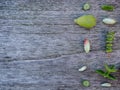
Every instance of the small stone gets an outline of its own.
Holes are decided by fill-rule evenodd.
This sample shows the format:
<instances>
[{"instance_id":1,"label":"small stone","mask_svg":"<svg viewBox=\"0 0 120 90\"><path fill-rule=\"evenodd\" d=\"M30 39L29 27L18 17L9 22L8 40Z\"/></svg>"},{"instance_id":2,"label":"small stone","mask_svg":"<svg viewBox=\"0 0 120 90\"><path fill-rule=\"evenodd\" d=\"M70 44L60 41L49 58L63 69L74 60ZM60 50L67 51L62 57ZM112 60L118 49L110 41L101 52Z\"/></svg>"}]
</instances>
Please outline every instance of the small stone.
<instances>
[{"instance_id":1,"label":"small stone","mask_svg":"<svg viewBox=\"0 0 120 90\"><path fill-rule=\"evenodd\" d=\"M83 66L77 71L80 71L81 72L86 70L87 68L87 66Z\"/></svg>"},{"instance_id":2,"label":"small stone","mask_svg":"<svg viewBox=\"0 0 120 90\"><path fill-rule=\"evenodd\" d=\"M103 23L107 24L112 25L116 23L116 20L115 20L111 18L104 18L103 21Z\"/></svg>"},{"instance_id":3,"label":"small stone","mask_svg":"<svg viewBox=\"0 0 120 90\"><path fill-rule=\"evenodd\" d=\"M111 87L112 86L111 83L102 83L101 86L104 87Z\"/></svg>"}]
</instances>

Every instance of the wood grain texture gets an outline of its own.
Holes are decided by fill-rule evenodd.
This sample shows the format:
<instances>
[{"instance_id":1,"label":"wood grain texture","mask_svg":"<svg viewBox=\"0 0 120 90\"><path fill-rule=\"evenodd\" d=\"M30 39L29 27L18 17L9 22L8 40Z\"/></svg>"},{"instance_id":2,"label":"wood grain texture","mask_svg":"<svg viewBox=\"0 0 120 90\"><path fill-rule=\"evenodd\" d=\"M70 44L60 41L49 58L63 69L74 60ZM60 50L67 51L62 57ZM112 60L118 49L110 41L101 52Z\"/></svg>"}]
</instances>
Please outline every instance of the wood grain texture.
<instances>
[{"instance_id":1,"label":"wood grain texture","mask_svg":"<svg viewBox=\"0 0 120 90\"><path fill-rule=\"evenodd\" d=\"M120 61L120 4L120 0L0 0L0 78L0 90L119 90L120 86L120 77L118 72L116 75L119 80L111 81L105 79L98 75L94 72L96 68L103 68L103 63L113 64L117 65ZM85 29L77 25L72 21L76 18L85 14L93 14L97 19L97 25L90 30ZM113 49L113 51L111 54L111 58L107 58L107 57L104 51L105 47L105 35L107 31L116 31ZM83 47L83 40L88 37L92 45L90 54L85 54ZM108 26L102 23L102 19L106 17L110 17L117 20L117 24L112 26ZM100 9L101 4L111 4L115 6L115 10L112 12L107 12ZM81 84L81 79L86 79L90 80L91 84L90 88L84 88ZM88 1L92 5L91 9L88 11L83 11L81 8L83 4ZM110 88L104 88L100 87L100 82L107 81L111 82L113 86ZM78 69L84 65L88 65L88 70L82 73L78 72Z\"/></svg>"}]
</instances>

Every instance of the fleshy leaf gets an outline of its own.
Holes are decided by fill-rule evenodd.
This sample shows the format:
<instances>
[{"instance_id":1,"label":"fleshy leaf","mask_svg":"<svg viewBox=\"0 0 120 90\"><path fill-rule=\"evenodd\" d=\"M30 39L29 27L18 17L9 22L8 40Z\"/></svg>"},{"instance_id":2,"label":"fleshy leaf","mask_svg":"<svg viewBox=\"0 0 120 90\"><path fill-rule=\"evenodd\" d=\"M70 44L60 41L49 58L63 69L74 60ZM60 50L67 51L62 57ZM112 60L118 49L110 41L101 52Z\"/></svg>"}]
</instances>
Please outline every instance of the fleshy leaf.
<instances>
[{"instance_id":1,"label":"fleshy leaf","mask_svg":"<svg viewBox=\"0 0 120 90\"><path fill-rule=\"evenodd\" d=\"M86 87L89 87L90 86L90 82L88 80L84 80L83 82L82 80L82 85Z\"/></svg>"},{"instance_id":2,"label":"fleshy leaf","mask_svg":"<svg viewBox=\"0 0 120 90\"><path fill-rule=\"evenodd\" d=\"M116 23L117 21L115 19L109 18L104 18L103 21L103 23L110 25L112 25Z\"/></svg>"},{"instance_id":3,"label":"fleshy leaf","mask_svg":"<svg viewBox=\"0 0 120 90\"><path fill-rule=\"evenodd\" d=\"M74 20L74 22L82 27L89 29L93 28L96 24L96 18L92 15L84 15Z\"/></svg>"},{"instance_id":4,"label":"fleshy leaf","mask_svg":"<svg viewBox=\"0 0 120 90\"><path fill-rule=\"evenodd\" d=\"M85 10L85 11L90 9L91 5L90 7L90 4L86 3L83 5L83 10Z\"/></svg>"},{"instance_id":5,"label":"fleshy leaf","mask_svg":"<svg viewBox=\"0 0 120 90\"><path fill-rule=\"evenodd\" d=\"M114 76L110 74L106 77L112 80L116 80L116 76L115 78Z\"/></svg>"},{"instance_id":6,"label":"fleshy leaf","mask_svg":"<svg viewBox=\"0 0 120 90\"><path fill-rule=\"evenodd\" d=\"M104 65L106 70L107 71L111 73L112 72L116 72L118 70L116 70L114 65L109 66L106 64Z\"/></svg>"},{"instance_id":7,"label":"fleshy leaf","mask_svg":"<svg viewBox=\"0 0 120 90\"><path fill-rule=\"evenodd\" d=\"M87 54L90 50L90 41L87 39L85 39L84 42L84 49Z\"/></svg>"},{"instance_id":8,"label":"fleshy leaf","mask_svg":"<svg viewBox=\"0 0 120 90\"><path fill-rule=\"evenodd\" d=\"M96 70L96 73L101 74L99 75L105 76L106 75L104 71L100 70Z\"/></svg>"},{"instance_id":9,"label":"fleshy leaf","mask_svg":"<svg viewBox=\"0 0 120 90\"><path fill-rule=\"evenodd\" d=\"M102 83L101 86L104 87L111 87L112 86L111 83Z\"/></svg>"},{"instance_id":10,"label":"fleshy leaf","mask_svg":"<svg viewBox=\"0 0 120 90\"><path fill-rule=\"evenodd\" d=\"M102 10L109 11L113 11L114 10L114 6L110 5L102 5L101 8Z\"/></svg>"},{"instance_id":11,"label":"fleshy leaf","mask_svg":"<svg viewBox=\"0 0 120 90\"><path fill-rule=\"evenodd\" d=\"M111 70L111 69L107 64L103 65L105 66L106 71L110 72Z\"/></svg>"}]
</instances>

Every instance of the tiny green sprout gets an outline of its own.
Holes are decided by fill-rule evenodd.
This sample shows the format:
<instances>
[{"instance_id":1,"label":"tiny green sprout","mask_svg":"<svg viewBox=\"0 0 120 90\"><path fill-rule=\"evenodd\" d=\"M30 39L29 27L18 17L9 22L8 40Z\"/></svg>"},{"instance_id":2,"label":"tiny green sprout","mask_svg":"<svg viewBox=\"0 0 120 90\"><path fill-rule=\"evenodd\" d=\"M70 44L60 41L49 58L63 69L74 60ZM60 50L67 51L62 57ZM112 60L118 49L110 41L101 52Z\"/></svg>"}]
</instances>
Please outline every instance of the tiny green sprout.
<instances>
[{"instance_id":1,"label":"tiny green sprout","mask_svg":"<svg viewBox=\"0 0 120 90\"><path fill-rule=\"evenodd\" d=\"M82 84L84 87L89 87L90 86L90 82L88 80L84 80L83 79Z\"/></svg>"},{"instance_id":2,"label":"tiny green sprout","mask_svg":"<svg viewBox=\"0 0 120 90\"><path fill-rule=\"evenodd\" d=\"M109 65L105 64L104 66L106 71L100 70L96 70L96 74L97 73L104 77L112 80L116 80L116 78L110 74L118 71L117 70L114 65Z\"/></svg>"}]
</instances>

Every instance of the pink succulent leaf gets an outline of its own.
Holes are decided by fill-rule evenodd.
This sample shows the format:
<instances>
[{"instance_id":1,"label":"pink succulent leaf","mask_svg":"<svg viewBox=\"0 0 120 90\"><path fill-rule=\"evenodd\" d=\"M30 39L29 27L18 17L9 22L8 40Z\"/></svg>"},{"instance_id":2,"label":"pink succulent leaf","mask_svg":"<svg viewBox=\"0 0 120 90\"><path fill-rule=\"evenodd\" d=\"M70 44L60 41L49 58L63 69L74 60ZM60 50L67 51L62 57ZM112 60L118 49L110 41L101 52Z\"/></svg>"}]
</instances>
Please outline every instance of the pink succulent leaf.
<instances>
[{"instance_id":1,"label":"pink succulent leaf","mask_svg":"<svg viewBox=\"0 0 120 90\"><path fill-rule=\"evenodd\" d=\"M90 41L87 39L85 39L84 42L84 49L87 54L90 50Z\"/></svg>"}]
</instances>

